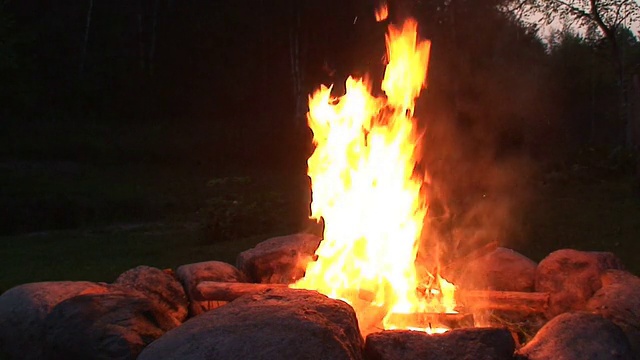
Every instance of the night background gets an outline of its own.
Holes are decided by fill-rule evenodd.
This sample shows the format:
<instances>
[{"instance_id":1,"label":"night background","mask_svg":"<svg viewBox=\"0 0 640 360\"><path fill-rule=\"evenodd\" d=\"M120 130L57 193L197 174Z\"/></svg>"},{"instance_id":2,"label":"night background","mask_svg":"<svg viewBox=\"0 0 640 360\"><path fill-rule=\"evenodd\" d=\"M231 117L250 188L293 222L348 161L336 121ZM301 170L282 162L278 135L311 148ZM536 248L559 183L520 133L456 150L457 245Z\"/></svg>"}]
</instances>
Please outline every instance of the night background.
<instances>
[{"instance_id":1,"label":"night background","mask_svg":"<svg viewBox=\"0 0 640 360\"><path fill-rule=\"evenodd\" d=\"M0 293L22 282L63 279L109 281L125 270L141 264L163 268L204 260L234 261L236 254L271 236L306 230L310 194L305 163L313 148L305 118L307 96L321 84L333 84L338 95L349 73L380 80L384 66L384 36L388 22L377 23L373 15L377 2L366 0L279 1L117 0L50 1L17 0L0 3ZM640 167L637 152L640 141L640 45L637 31L616 23L609 35L593 24L580 34L565 28L540 37L537 26L518 21L517 3L506 0L408 0L390 3L392 23L410 14L419 21L421 35L433 41L427 86L415 110L425 132L423 163L432 176L435 190L429 217L435 231L451 240L450 246L461 253L493 239L538 261L552 250L566 247L616 252L636 275L640 270L634 258L640 248ZM558 16L568 21L573 15L559 11ZM634 9L627 20L639 16Z\"/></svg>"}]
</instances>

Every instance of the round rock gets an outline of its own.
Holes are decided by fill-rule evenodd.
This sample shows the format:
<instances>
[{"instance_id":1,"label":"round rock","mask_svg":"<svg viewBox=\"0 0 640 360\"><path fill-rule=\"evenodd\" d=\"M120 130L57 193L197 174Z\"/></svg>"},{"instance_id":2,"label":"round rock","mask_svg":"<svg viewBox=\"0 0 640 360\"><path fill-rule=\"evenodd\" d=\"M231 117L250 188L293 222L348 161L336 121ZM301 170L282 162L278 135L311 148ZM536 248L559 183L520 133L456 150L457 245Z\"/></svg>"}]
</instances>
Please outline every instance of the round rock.
<instances>
[{"instance_id":1,"label":"round rock","mask_svg":"<svg viewBox=\"0 0 640 360\"><path fill-rule=\"evenodd\" d=\"M603 287L616 284L621 285L630 285L635 287L640 286L640 278L624 270L619 270L611 269L603 272L600 279Z\"/></svg>"},{"instance_id":2,"label":"round rock","mask_svg":"<svg viewBox=\"0 0 640 360\"><path fill-rule=\"evenodd\" d=\"M587 252L568 249L564 249L553 252L540 262L536 270L535 290L539 292L546 292L550 293L549 307L546 313L547 318L550 319L557 315L568 311L585 309L588 300L602 285L601 276L606 269L623 269L622 263L614 254L606 252Z\"/></svg>"},{"instance_id":3,"label":"round rock","mask_svg":"<svg viewBox=\"0 0 640 360\"><path fill-rule=\"evenodd\" d=\"M181 326L169 332L146 348L140 355L139 360L178 360L213 359L220 360L241 359L248 360L305 359L309 360L342 359L362 359L363 340L359 332L356 317L352 308L344 302L332 299L313 291L289 289L278 289L251 295L246 295L235 300L226 305L190 319Z\"/></svg>"},{"instance_id":4,"label":"round rock","mask_svg":"<svg viewBox=\"0 0 640 360\"><path fill-rule=\"evenodd\" d=\"M108 291L107 285L88 282L84 282L61 281L62 282L42 282L19 285L5 292L0 298L0 348L10 359L42 359L43 340L45 333L45 318L58 303L80 294L102 293Z\"/></svg>"},{"instance_id":5,"label":"round rock","mask_svg":"<svg viewBox=\"0 0 640 360\"><path fill-rule=\"evenodd\" d=\"M288 284L294 282L304 276L307 263L312 260L321 240L318 236L307 234L296 234L285 236L272 238L260 243L253 248L240 253L237 258L236 264L239 269L248 276L251 281L262 283L281 283Z\"/></svg>"},{"instance_id":6,"label":"round rock","mask_svg":"<svg viewBox=\"0 0 640 360\"><path fill-rule=\"evenodd\" d=\"M450 360L512 360L515 349L514 338L508 330L493 328L467 328L452 330L443 334L429 335L423 332L403 330L385 331L371 334L367 337L365 347L365 355L368 360L420 360L427 359Z\"/></svg>"},{"instance_id":7,"label":"round rock","mask_svg":"<svg viewBox=\"0 0 640 360\"><path fill-rule=\"evenodd\" d=\"M158 308L153 301L138 292L130 291L114 291L103 294L80 295L66 300L57 305L45 319L46 333L44 359L106 359L135 360L144 347L161 336L167 331L179 325L176 320L162 309Z\"/></svg>"},{"instance_id":8,"label":"round rock","mask_svg":"<svg viewBox=\"0 0 640 360\"><path fill-rule=\"evenodd\" d=\"M605 318L610 320L617 325L623 330L636 354L640 355L640 278L625 272L611 270L608 274L603 276L603 287L595 293L593 297L587 302L587 309L599 314Z\"/></svg>"},{"instance_id":9,"label":"round rock","mask_svg":"<svg viewBox=\"0 0 640 360\"><path fill-rule=\"evenodd\" d=\"M193 292L198 284L203 281L234 282L246 282L246 276L232 265L223 262L215 261L208 261L204 262L196 263L179 266L176 272L178 278L184 287L189 298L189 315L195 316L207 311L227 303L226 302L212 301L199 301L193 300Z\"/></svg>"},{"instance_id":10,"label":"round rock","mask_svg":"<svg viewBox=\"0 0 640 360\"><path fill-rule=\"evenodd\" d=\"M186 318L188 313L188 301L184 289L178 280L168 272L163 271L159 269L147 266L139 266L123 273L117 278L114 284L118 286L139 291L155 303L157 307L165 311L179 322L183 322Z\"/></svg>"},{"instance_id":11,"label":"round rock","mask_svg":"<svg viewBox=\"0 0 640 360\"><path fill-rule=\"evenodd\" d=\"M458 286L464 289L477 290L520 291L522 292L533 291L535 283L535 276L537 264L532 260L521 254L513 250L501 247L488 254L472 261L465 265L460 275L454 281Z\"/></svg>"},{"instance_id":12,"label":"round rock","mask_svg":"<svg viewBox=\"0 0 640 360\"><path fill-rule=\"evenodd\" d=\"M517 354L519 359L538 360L560 359L567 360L631 360L636 359L625 335L620 328L610 321L598 315L584 312L573 312L559 315L547 323L535 336L532 340L519 350Z\"/></svg>"}]
</instances>

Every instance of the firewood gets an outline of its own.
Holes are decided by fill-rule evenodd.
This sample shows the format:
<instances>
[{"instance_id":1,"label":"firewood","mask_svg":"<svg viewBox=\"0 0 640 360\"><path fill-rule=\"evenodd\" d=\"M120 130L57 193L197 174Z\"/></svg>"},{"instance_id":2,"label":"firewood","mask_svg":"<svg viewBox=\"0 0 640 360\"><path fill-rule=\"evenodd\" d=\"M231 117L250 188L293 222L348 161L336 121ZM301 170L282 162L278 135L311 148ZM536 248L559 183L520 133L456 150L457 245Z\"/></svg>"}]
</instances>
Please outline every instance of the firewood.
<instances>
[{"instance_id":1,"label":"firewood","mask_svg":"<svg viewBox=\"0 0 640 360\"><path fill-rule=\"evenodd\" d=\"M541 313L545 311L548 305L549 299L549 293L479 290L477 291L459 291L456 293L457 301L467 312L473 312L473 310L497 310L518 312L525 313ZM226 301L231 301L245 294L252 294L271 289L279 289L289 287L284 284L228 283L204 281L197 285L193 296L195 300ZM366 300L372 295L365 291L358 294L361 299Z\"/></svg>"},{"instance_id":2,"label":"firewood","mask_svg":"<svg viewBox=\"0 0 640 360\"><path fill-rule=\"evenodd\" d=\"M458 303L462 304L467 309L472 310L495 310L525 313L542 313L546 311L549 303L549 294L538 292L523 292L501 291L482 290L468 291L458 291L456 295Z\"/></svg>"},{"instance_id":3,"label":"firewood","mask_svg":"<svg viewBox=\"0 0 640 360\"><path fill-rule=\"evenodd\" d=\"M281 289L289 287L285 284L268 284L246 283L223 282L203 281L197 285L193 294L192 295L195 300L202 301L210 300L211 301L232 301L241 296L248 294L253 294L272 289Z\"/></svg>"}]
</instances>

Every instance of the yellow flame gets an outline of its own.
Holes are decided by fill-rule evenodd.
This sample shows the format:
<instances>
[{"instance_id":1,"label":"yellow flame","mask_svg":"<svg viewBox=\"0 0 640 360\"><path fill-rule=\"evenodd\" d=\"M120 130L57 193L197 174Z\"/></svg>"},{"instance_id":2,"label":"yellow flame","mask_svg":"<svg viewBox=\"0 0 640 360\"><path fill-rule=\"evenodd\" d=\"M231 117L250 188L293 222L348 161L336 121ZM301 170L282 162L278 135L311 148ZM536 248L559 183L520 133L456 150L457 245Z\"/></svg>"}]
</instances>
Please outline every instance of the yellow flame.
<instances>
[{"instance_id":1,"label":"yellow flame","mask_svg":"<svg viewBox=\"0 0 640 360\"><path fill-rule=\"evenodd\" d=\"M386 20L388 17L388 4L384 1L375 11L376 22L380 22Z\"/></svg>"},{"instance_id":2,"label":"yellow flame","mask_svg":"<svg viewBox=\"0 0 640 360\"><path fill-rule=\"evenodd\" d=\"M313 219L323 218L325 223L324 238L316 252L318 260L308 264L305 276L291 287L313 289L332 297L343 300L354 306L362 331L373 328L410 328L409 325L392 323L390 315L429 312L455 312L454 286L437 275L430 277L432 284L421 284L415 265L418 243L427 209L421 190L424 178L415 175L417 152L420 138L413 114L415 100L425 84L429 56L430 42L417 39L417 23L410 18L402 27L390 26L386 41L389 61L382 84L386 97L374 97L365 81L349 77L346 81L346 94L338 98L331 97L331 89L323 86L310 97L308 119L309 125L313 132L315 149L308 161L308 173L312 181L313 199L311 206ZM421 286L428 289L421 294L418 290Z\"/></svg>"}]
</instances>

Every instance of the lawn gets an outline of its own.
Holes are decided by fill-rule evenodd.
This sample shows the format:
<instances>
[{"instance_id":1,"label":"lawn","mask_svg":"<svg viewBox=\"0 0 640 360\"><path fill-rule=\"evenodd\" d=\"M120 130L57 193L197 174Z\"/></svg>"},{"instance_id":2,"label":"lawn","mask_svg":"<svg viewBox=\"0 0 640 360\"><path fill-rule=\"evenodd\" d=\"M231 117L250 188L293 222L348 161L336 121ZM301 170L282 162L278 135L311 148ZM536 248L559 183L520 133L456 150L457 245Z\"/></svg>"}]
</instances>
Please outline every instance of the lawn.
<instances>
[{"instance_id":1,"label":"lawn","mask_svg":"<svg viewBox=\"0 0 640 360\"><path fill-rule=\"evenodd\" d=\"M235 239L227 238L220 241L212 237L196 211L179 216L177 211L174 216L165 217L156 221L121 222L117 224L85 227L76 229L39 231L26 234L7 235L0 237L0 261L4 269L0 274L0 292L24 282L51 280L75 280L112 281L120 273L139 264L163 268L174 268L182 264L208 260L219 260L234 263L237 253L278 232L252 234L248 231ZM640 247L640 203L631 179L625 177L587 183L564 183L541 187L528 213L524 237L509 245L537 261L553 250L567 247L586 250L611 251L617 254L633 272L640 273L640 265L636 260Z\"/></svg>"},{"instance_id":2,"label":"lawn","mask_svg":"<svg viewBox=\"0 0 640 360\"><path fill-rule=\"evenodd\" d=\"M186 263L208 260L220 260L233 263L238 253L271 236L292 233L302 228L308 199L306 178L299 170L265 171L255 167L251 169L221 169L216 163L191 159L177 161L155 156L134 156L119 160L97 135L85 134L74 145L86 154L94 154L87 159L77 156L70 160L58 160L70 157L44 134L37 135L44 144L37 147L38 138L23 143L5 138L14 147L0 154L0 202L3 206L0 221L0 293L20 283L50 280L75 280L112 281L122 272L139 264L171 269ZM569 248L615 252L633 273L640 274L640 265L636 260L640 247L640 195L632 176L605 173L580 177L570 172L546 181L532 181L532 197L519 228L503 245L514 248L537 261L556 249ZM151 149L162 143L161 139L146 145ZM46 152L47 145L58 150L50 154ZM97 160L95 154L109 155ZM136 154L150 154L138 149Z\"/></svg>"}]
</instances>

